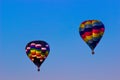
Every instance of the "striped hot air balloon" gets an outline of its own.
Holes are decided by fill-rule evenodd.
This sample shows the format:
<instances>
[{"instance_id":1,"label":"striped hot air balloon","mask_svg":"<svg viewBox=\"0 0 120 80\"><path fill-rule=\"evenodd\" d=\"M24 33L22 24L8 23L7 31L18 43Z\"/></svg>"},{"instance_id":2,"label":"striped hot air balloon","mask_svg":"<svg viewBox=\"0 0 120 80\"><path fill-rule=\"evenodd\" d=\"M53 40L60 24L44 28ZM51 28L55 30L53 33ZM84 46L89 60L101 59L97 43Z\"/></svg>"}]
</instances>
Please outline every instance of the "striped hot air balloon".
<instances>
[{"instance_id":1,"label":"striped hot air balloon","mask_svg":"<svg viewBox=\"0 0 120 80\"><path fill-rule=\"evenodd\" d=\"M87 44L91 49L92 50L92 54L94 54L94 50L97 45L101 39L104 33L105 28L104 27L103 23L101 21L97 20L87 20L83 22L82 22L79 28L79 33L81 37Z\"/></svg>"},{"instance_id":2,"label":"striped hot air balloon","mask_svg":"<svg viewBox=\"0 0 120 80\"><path fill-rule=\"evenodd\" d=\"M26 49L26 53L27 55L34 64L38 67L38 71L40 71L40 69L39 69L41 65L47 57L49 53L50 49L48 43L47 43L44 41L36 40L38 41L32 41L27 44L25 48Z\"/></svg>"}]
</instances>

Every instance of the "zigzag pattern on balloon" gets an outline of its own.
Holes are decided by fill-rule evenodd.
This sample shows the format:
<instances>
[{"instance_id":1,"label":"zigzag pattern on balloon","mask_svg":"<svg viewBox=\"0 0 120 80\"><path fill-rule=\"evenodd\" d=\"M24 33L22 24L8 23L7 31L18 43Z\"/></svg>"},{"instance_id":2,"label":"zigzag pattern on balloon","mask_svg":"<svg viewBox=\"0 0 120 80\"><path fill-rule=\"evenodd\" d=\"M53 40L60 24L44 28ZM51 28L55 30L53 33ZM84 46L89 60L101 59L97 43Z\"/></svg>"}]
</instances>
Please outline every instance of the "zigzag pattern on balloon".
<instances>
[{"instance_id":1,"label":"zigzag pattern on balloon","mask_svg":"<svg viewBox=\"0 0 120 80\"><path fill-rule=\"evenodd\" d=\"M82 38L89 46L92 50L94 49L100 40L103 35L104 31L104 25L102 24L103 23L97 20L86 20L88 21L84 21L80 26L79 32Z\"/></svg>"},{"instance_id":2,"label":"zigzag pattern on balloon","mask_svg":"<svg viewBox=\"0 0 120 80\"><path fill-rule=\"evenodd\" d=\"M47 57L49 53L50 49L49 50L49 46L46 42L42 41L33 41L29 43L28 43L26 47L26 53L27 55L34 64L38 66L39 69L40 66Z\"/></svg>"},{"instance_id":3,"label":"zigzag pattern on balloon","mask_svg":"<svg viewBox=\"0 0 120 80\"><path fill-rule=\"evenodd\" d=\"M34 57L38 58L39 59L41 60L39 61L43 61L43 59L45 59L48 55L48 51L46 49L46 53L45 51L44 55L40 49L40 46L36 47L35 45L38 45L36 44L34 45L30 45L30 47L27 47L26 52L29 58L33 61L34 61Z\"/></svg>"}]
</instances>

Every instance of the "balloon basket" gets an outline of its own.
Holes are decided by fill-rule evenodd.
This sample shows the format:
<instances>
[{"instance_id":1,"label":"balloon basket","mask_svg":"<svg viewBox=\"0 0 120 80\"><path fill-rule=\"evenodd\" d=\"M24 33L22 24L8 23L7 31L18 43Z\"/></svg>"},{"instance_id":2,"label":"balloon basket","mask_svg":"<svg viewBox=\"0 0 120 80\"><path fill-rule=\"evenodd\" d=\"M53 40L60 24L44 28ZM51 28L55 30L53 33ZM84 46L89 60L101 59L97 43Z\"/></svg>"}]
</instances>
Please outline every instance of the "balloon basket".
<instances>
[{"instance_id":1,"label":"balloon basket","mask_svg":"<svg viewBox=\"0 0 120 80\"><path fill-rule=\"evenodd\" d=\"M92 55L96 54L94 53L96 52L92 51Z\"/></svg>"},{"instance_id":2,"label":"balloon basket","mask_svg":"<svg viewBox=\"0 0 120 80\"><path fill-rule=\"evenodd\" d=\"M39 67L38 69L38 73L40 71Z\"/></svg>"}]
</instances>

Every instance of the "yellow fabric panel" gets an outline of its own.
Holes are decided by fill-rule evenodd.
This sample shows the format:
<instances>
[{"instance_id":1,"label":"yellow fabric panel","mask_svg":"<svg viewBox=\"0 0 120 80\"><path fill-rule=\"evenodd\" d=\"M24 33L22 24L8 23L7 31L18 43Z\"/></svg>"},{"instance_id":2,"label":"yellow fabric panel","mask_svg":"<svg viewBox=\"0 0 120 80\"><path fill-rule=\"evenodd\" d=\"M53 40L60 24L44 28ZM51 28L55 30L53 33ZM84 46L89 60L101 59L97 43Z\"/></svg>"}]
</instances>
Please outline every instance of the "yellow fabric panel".
<instances>
[{"instance_id":1,"label":"yellow fabric panel","mask_svg":"<svg viewBox=\"0 0 120 80\"><path fill-rule=\"evenodd\" d=\"M48 55L48 51L46 51L45 55Z\"/></svg>"},{"instance_id":2,"label":"yellow fabric panel","mask_svg":"<svg viewBox=\"0 0 120 80\"><path fill-rule=\"evenodd\" d=\"M33 55L32 54L28 54L29 57Z\"/></svg>"},{"instance_id":3,"label":"yellow fabric panel","mask_svg":"<svg viewBox=\"0 0 120 80\"><path fill-rule=\"evenodd\" d=\"M32 57L36 57L36 55L32 55Z\"/></svg>"},{"instance_id":4,"label":"yellow fabric panel","mask_svg":"<svg viewBox=\"0 0 120 80\"><path fill-rule=\"evenodd\" d=\"M92 20L92 24L94 24L96 22L101 22L97 20Z\"/></svg>"},{"instance_id":5,"label":"yellow fabric panel","mask_svg":"<svg viewBox=\"0 0 120 80\"><path fill-rule=\"evenodd\" d=\"M81 23L80 28L85 28L85 26L86 25L82 24Z\"/></svg>"},{"instance_id":6,"label":"yellow fabric panel","mask_svg":"<svg viewBox=\"0 0 120 80\"><path fill-rule=\"evenodd\" d=\"M92 24L94 24L96 21L97 20L92 20Z\"/></svg>"},{"instance_id":7,"label":"yellow fabric panel","mask_svg":"<svg viewBox=\"0 0 120 80\"><path fill-rule=\"evenodd\" d=\"M82 39L86 42L89 40L86 38Z\"/></svg>"},{"instance_id":8,"label":"yellow fabric panel","mask_svg":"<svg viewBox=\"0 0 120 80\"><path fill-rule=\"evenodd\" d=\"M42 52L37 50L36 49L36 54L40 54Z\"/></svg>"},{"instance_id":9,"label":"yellow fabric panel","mask_svg":"<svg viewBox=\"0 0 120 80\"><path fill-rule=\"evenodd\" d=\"M100 36L100 32L99 34L93 33L92 36L95 37L99 37Z\"/></svg>"},{"instance_id":10,"label":"yellow fabric panel","mask_svg":"<svg viewBox=\"0 0 120 80\"><path fill-rule=\"evenodd\" d=\"M100 32L101 37L102 36L104 32Z\"/></svg>"},{"instance_id":11,"label":"yellow fabric panel","mask_svg":"<svg viewBox=\"0 0 120 80\"><path fill-rule=\"evenodd\" d=\"M30 50L31 53L35 53L37 51L35 50Z\"/></svg>"},{"instance_id":12,"label":"yellow fabric panel","mask_svg":"<svg viewBox=\"0 0 120 80\"><path fill-rule=\"evenodd\" d=\"M86 36L87 40L92 40L92 35L90 36Z\"/></svg>"},{"instance_id":13,"label":"yellow fabric panel","mask_svg":"<svg viewBox=\"0 0 120 80\"><path fill-rule=\"evenodd\" d=\"M37 58L41 58L41 56L36 56Z\"/></svg>"},{"instance_id":14,"label":"yellow fabric panel","mask_svg":"<svg viewBox=\"0 0 120 80\"><path fill-rule=\"evenodd\" d=\"M90 23L92 22L88 21L84 24L87 25L92 24Z\"/></svg>"},{"instance_id":15,"label":"yellow fabric panel","mask_svg":"<svg viewBox=\"0 0 120 80\"><path fill-rule=\"evenodd\" d=\"M43 59L45 55L41 55L41 56Z\"/></svg>"},{"instance_id":16,"label":"yellow fabric panel","mask_svg":"<svg viewBox=\"0 0 120 80\"><path fill-rule=\"evenodd\" d=\"M38 56L42 55L40 53L36 53L37 57Z\"/></svg>"}]
</instances>

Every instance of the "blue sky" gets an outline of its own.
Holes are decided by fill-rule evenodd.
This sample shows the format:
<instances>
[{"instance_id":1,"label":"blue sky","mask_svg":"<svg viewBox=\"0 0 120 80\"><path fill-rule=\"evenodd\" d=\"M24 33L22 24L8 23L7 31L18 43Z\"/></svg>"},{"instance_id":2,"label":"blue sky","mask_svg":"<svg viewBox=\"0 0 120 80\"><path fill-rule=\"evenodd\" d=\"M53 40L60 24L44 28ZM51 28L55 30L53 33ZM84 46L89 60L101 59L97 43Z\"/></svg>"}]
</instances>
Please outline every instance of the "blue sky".
<instances>
[{"instance_id":1,"label":"blue sky","mask_svg":"<svg viewBox=\"0 0 120 80\"><path fill-rule=\"evenodd\" d=\"M119 41L120 41L119 33L120 27L120 1L118 0L63 0L1 0L0 19L0 56L1 54L0 63L1 63L0 68L0 80L57 80L95 80L119 80L120 78L119 73L120 75L120 50L119 52L120 45ZM78 29L81 22L85 20L89 20L90 19L95 19L100 20L104 23L105 27L105 33L103 37L98 45L95 49L95 55L93 56L91 55L91 51L90 49L81 38L79 35ZM28 58L26 54L24 49L27 43L33 40L43 40L50 44L50 53L48 57L41 67L41 72L37 72L37 68Z\"/></svg>"}]
</instances>

